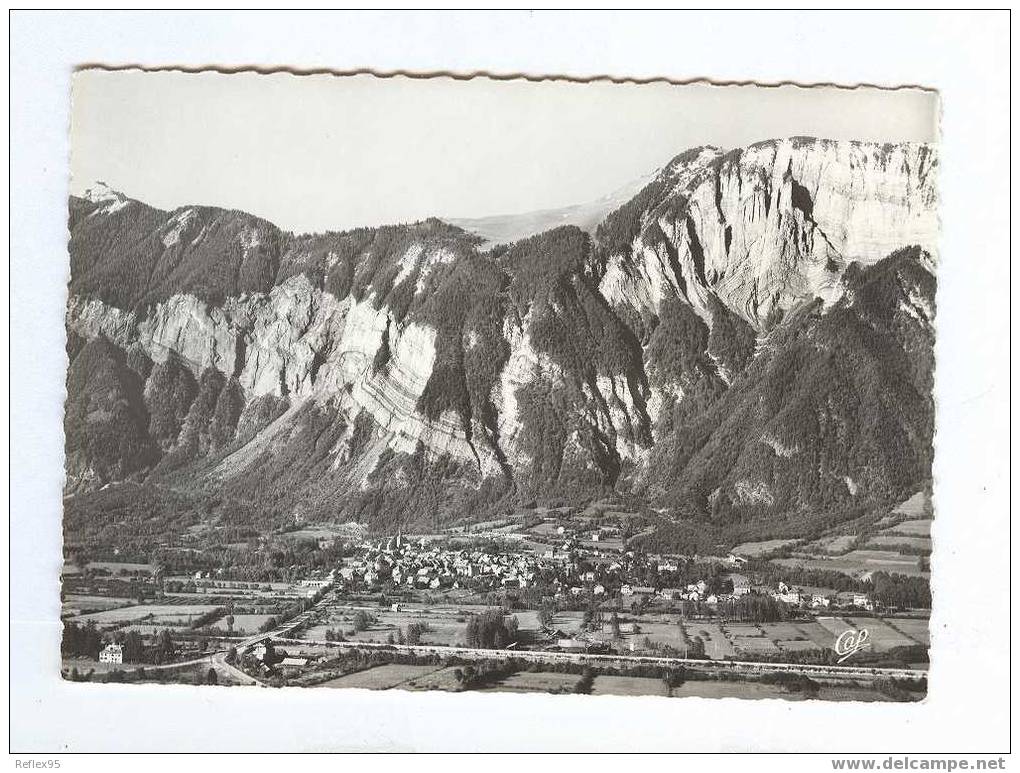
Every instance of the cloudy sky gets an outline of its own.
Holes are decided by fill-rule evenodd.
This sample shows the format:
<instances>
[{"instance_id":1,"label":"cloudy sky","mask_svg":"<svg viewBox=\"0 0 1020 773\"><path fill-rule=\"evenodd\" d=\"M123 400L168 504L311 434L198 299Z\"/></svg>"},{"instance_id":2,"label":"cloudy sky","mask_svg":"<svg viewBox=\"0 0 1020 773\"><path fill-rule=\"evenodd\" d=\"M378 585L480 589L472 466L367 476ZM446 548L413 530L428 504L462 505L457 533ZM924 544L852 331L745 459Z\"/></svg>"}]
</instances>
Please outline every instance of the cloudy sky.
<instances>
[{"instance_id":1,"label":"cloudy sky","mask_svg":"<svg viewBox=\"0 0 1020 773\"><path fill-rule=\"evenodd\" d=\"M431 216L476 217L557 207L593 200L652 172L689 147L705 144L734 147L769 138L798 135L884 141L933 141L936 129L936 97L925 91L780 87L545 82L391 78L371 76L224 74L86 70L76 74L73 82L71 191L79 194L99 179L130 196L164 209L198 203L242 209L298 233L409 221Z\"/></svg>"}]
</instances>

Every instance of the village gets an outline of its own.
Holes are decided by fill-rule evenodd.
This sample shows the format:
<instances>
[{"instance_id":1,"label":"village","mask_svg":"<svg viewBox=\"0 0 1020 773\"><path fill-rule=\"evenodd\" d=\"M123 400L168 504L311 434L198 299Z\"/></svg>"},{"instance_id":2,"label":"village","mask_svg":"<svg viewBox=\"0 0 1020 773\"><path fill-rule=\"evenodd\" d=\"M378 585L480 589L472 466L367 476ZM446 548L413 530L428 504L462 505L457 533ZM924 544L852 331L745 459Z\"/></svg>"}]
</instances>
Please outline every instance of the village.
<instances>
[{"instance_id":1,"label":"village","mask_svg":"<svg viewBox=\"0 0 1020 773\"><path fill-rule=\"evenodd\" d=\"M97 561L67 568L64 583L64 675L68 679L185 681L198 683L324 686L427 687L387 682L389 672L402 676L446 668L442 689L466 689L473 681L450 681L450 662L481 670L504 686L519 678L543 691L557 691L551 671L578 668L590 658L610 659L614 672L599 671L602 689L628 678L657 695L661 678L644 682L651 658L670 679L697 662L710 670L718 667L760 663L776 669L825 669L837 661L837 640L848 635L870 638L854 663L923 677L927 667L928 609L892 593L876 573L805 572L740 546L716 555L683 555L646 551L633 539L644 527L640 519L604 504L587 508L526 511L488 522L453 526L432 534L370 535L354 524L300 523L263 541L263 549L312 557L314 564L281 566L275 579L249 579L252 573L231 565L170 572L160 565ZM496 679L510 658L518 671ZM519 677L521 662L542 676Z\"/></svg>"},{"instance_id":2,"label":"village","mask_svg":"<svg viewBox=\"0 0 1020 773\"><path fill-rule=\"evenodd\" d=\"M628 607L656 602L681 606L690 614L713 614L704 607L723 608L750 594L783 603L789 612L836 609L876 610L876 601L866 592L795 586L781 580L774 584L755 583L742 571L748 563L748 558L731 553L724 557L682 557L614 550L596 546L605 532L592 532L587 543L570 536L543 550L532 550L507 542L499 552L493 552L491 546L461 545L398 536L365 545L363 555L346 560L333 579L341 591L382 592L408 595L418 591L472 591L478 593L507 592L520 599L546 598L567 606L580 600L615 601Z\"/></svg>"}]
</instances>

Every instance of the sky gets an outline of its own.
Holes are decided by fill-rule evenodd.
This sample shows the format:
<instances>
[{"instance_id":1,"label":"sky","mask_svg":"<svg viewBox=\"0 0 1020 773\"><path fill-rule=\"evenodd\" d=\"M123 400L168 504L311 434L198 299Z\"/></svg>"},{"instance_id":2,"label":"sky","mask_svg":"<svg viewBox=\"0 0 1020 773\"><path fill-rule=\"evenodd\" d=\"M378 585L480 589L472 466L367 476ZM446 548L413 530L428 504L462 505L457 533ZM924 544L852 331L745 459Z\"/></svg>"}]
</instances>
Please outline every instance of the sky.
<instances>
[{"instance_id":1,"label":"sky","mask_svg":"<svg viewBox=\"0 0 1020 773\"><path fill-rule=\"evenodd\" d=\"M889 142L932 142L937 132L937 98L931 91L781 87L509 81L471 79L242 73L238 74L85 70L75 73L72 86L71 193L80 194L96 181L167 211L184 205L210 205L242 210L299 233L413 221L432 216L470 218L546 209L592 201L652 172L689 147L709 144L731 149L765 139L798 135Z\"/></svg>"}]
</instances>

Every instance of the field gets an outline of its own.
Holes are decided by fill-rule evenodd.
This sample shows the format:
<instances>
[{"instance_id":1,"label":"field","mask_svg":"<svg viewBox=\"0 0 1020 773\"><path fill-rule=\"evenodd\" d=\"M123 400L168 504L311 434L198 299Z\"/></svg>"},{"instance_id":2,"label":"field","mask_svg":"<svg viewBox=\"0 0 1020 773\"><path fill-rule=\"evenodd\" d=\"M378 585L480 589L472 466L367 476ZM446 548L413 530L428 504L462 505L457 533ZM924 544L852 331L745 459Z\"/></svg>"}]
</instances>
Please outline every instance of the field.
<instances>
[{"instance_id":1,"label":"field","mask_svg":"<svg viewBox=\"0 0 1020 773\"><path fill-rule=\"evenodd\" d=\"M575 611L558 611L555 615L551 624L553 628L562 630L567 633L572 633L578 630L582 624L583 620L583 613ZM535 616L535 623L537 629L537 616Z\"/></svg>"},{"instance_id":2,"label":"field","mask_svg":"<svg viewBox=\"0 0 1020 773\"><path fill-rule=\"evenodd\" d=\"M800 624L798 627L802 630L805 636L817 647L825 649L831 649L835 642L836 634L816 621L814 622ZM841 632L844 628L837 629Z\"/></svg>"},{"instance_id":3,"label":"field","mask_svg":"<svg viewBox=\"0 0 1020 773\"><path fill-rule=\"evenodd\" d=\"M151 574L153 568L152 564L142 563L94 561L87 564L88 569L107 571L112 575L116 576L122 573L127 574L138 573ZM62 574L69 575L75 575L80 574L80 569L73 564L65 563L62 568Z\"/></svg>"},{"instance_id":4,"label":"field","mask_svg":"<svg viewBox=\"0 0 1020 773\"><path fill-rule=\"evenodd\" d=\"M821 537L806 545L796 548L790 557L774 560L779 565L840 572L857 577L870 572L882 571L913 576L929 576L927 569L922 570L920 556L914 554L917 550L930 551L931 503L925 494L917 493L870 525L869 529L877 528L877 532L870 534L865 548L852 549L859 537L852 534L832 534Z\"/></svg>"},{"instance_id":5,"label":"field","mask_svg":"<svg viewBox=\"0 0 1020 773\"><path fill-rule=\"evenodd\" d=\"M740 624L729 624L726 629L730 639L738 653L759 654L777 654L778 649L771 639L767 638L762 628L756 625Z\"/></svg>"},{"instance_id":6,"label":"field","mask_svg":"<svg viewBox=\"0 0 1020 773\"><path fill-rule=\"evenodd\" d=\"M404 684L401 688L420 690L458 691L459 683L454 673L460 668L463 672L463 667L447 667L418 677Z\"/></svg>"},{"instance_id":7,"label":"field","mask_svg":"<svg viewBox=\"0 0 1020 773\"><path fill-rule=\"evenodd\" d=\"M736 546L731 550L735 555L755 557L771 552L785 546L798 542L794 539L777 539L757 542L747 542Z\"/></svg>"},{"instance_id":8,"label":"field","mask_svg":"<svg viewBox=\"0 0 1020 773\"><path fill-rule=\"evenodd\" d=\"M927 576L929 572L920 570L918 556L906 556L895 552L875 550L854 550L842 556L831 557L814 555L777 559L774 563L785 566L797 566L809 569L836 571L855 576L872 571L883 571L913 576Z\"/></svg>"},{"instance_id":9,"label":"field","mask_svg":"<svg viewBox=\"0 0 1020 773\"><path fill-rule=\"evenodd\" d=\"M835 638L849 630L858 630L852 625L840 618L824 616L817 618L817 624Z\"/></svg>"},{"instance_id":10,"label":"field","mask_svg":"<svg viewBox=\"0 0 1020 773\"><path fill-rule=\"evenodd\" d=\"M496 684L482 688L486 691L501 692L571 692L580 679L580 675L563 673L522 671L512 674Z\"/></svg>"},{"instance_id":11,"label":"field","mask_svg":"<svg viewBox=\"0 0 1020 773\"><path fill-rule=\"evenodd\" d=\"M529 531L534 534L544 536L552 536L557 535L558 524L554 522L543 522L531 528Z\"/></svg>"},{"instance_id":12,"label":"field","mask_svg":"<svg viewBox=\"0 0 1020 773\"><path fill-rule=\"evenodd\" d=\"M867 629L869 635L868 642L872 651L881 653L897 647L928 643L927 630L927 621L921 620L894 619L889 621L871 617L819 617L817 623L826 633L819 637L811 637L821 643L828 637L828 647L834 646L835 638L845 631ZM910 633L899 626L905 623Z\"/></svg>"},{"instance_id":13,"label":"field","mask_svg":"<svg viewBox=\"0 0 1020 773\"><path fill-rule=\"evenodd\" d=\"M620 649L634 651L646 649L645 644L650 641L654 645L665 645L680 651L684 648L685 642L676 616L645 614L635 618L629 612L620 616L623 632L617 645ZM596 640L613 641L612 625L607 620L600 631L595 632L591 637ZM639 630L633 633L628 630L630 623L636 623ZM575 627L580 623L579 619Z\"/></svg>"},{"instance_id":14,"label":"field","mask_svg":"<svg viewBox=\"0 0 1020 773\"><path fill-rule=\"evenodd\" d=\"M234 614L233 634L238 634L242 633L253 634L257 633L262 625L273 616L266 614ZM221 617L212 627L226 632L228 629L225 617Z\"/></svg>"},{"instance_id":15,"label":"field","mask_svg":"<svg viewBox=\"0 0 1020 773\"><path fill-rule=\"evenodd\" d=\"M678 687L673 688L673 697L733 698L750 699L773 698L787 700L801 700L804 696L789 693L779 686L747 681L727 681L705 680L703 681L687 681Z\"/></svg>"},{"instance_id":16,"label":"field","mask_svg":"<svg viewBox=\"0 0 1020 773\"><path fill-rule=\"evenodd\" d=\"M62 614L72 613L77 615L83 613L102 611L133 605L135 600L123 597L91 596L85 595L69 594L62 600Z\"/></svg>"},{"instance_id":17,"label":"field","mask_svg":"<svg viewBox=\"0 0 1020 773\"><path fill-rule=\"evenodd\" d=\"M653 695L658 696L667 696L669 692L664 680L642 677L600 675L595 678L592 691L592 695L643 696Z\"/></svg>"},{"instance_id":18,"label":"field","mask_svg":"<svg viewBox=\"0 0 1020 773\"><path fill-rule=\"evenodd\" d=\"M932 515L932 507L930 499L924 492L918 492L896 507L893 511L894 514L904 515L914 518L924 518L930 520Z\"/></svg>"},{"instance_id":19,"label":"field","mask_svg":"<svg viewBox=\"0 0 1020 773\"><path fill-rule=\"evenodd\" d=\"M884 652L896 647L916 645L918 642L878 619L872 618L850 617L848 622L858 629L867 629L869 636L868 640L875 652Z\"/></svg>"},{"instance_id":20,"label":"field","mask_svg":"<svg viewBox=\"0 0 1020 773\"><path fill-rule=\"evenodd\" d=\"M907 520L893 526L886 530L886 533L893 534L899 534L919 536L925 536L930 535L931 527L931 521L927 519L921 520Z\"/></svg>"},{"instance_id":21,"label":"field","mask_svg":"<svg viewBox=\"0 0 1020 773\"><path fill-rule=\"evenodd\" d=\"M852 535L839 535L820 538L804 547L805 553L817 552L834 555L839 555L848 552L856 540L856 536Z\"/></svg>"},{"instance_id":22,"label":"field","mask_svg":"<svg viewBox=\"0 0 1020 773\"><path fill-rule=\"evenodd\" d=\"M687 623L687 633L690 638L700 636L705 643L705 654L712 659L736 658L736 652L731 642L717 624L698 621Z\"/></svg>"},{"instance_id":23,"label":"field","mask_svg":"<svg viewBox=\"0 0 1020 773\"><path fill-rule=\"evenodd\" d=\"M330 608L329 613L322 621L307 630L302 637L323 642L329 629L340 631L348 641L386 643L391 635L395 641L398 637L398 628L406 632L409 625L415 623L428 625L428 629L421 637L421 643L449 646L462 644L468 615L472 611L479 611L484 607L415 606L396 612L383 608L364 608L375 620L366 631L353 632L353 620L356 608L336 606Z\"/></svg>"},{"instance_id":24,"label":"field","mask_svg":"<svg viewBox=\"0 0 1020 773\"><path fill-rule=\"evenodd\" d=\"M104 663L88 658L64 658L61 662L61 672L68 672L75 667L80 674L85 674L91 671L100 674L116 670L132 670L138 667L136 664L120 664Z\"/></svg>"},{"instance_id":25,"label":"field","mask_svg":"<svg viewBox=\"0 0 1020 773\"><path fill-rule=\"evenodd\" d=\"M881 548L888 546L905 546L930 551L931 547L931 541L930 537L924 536L908 536L888 531L870 538L869 545Z\"/></svg>"},{"instance_id":26,"label":"field","mask_svg":"<svg viewBox=\"0 0 1020 773\"><path fill-rule=\"evenodd\" d=\"M811 632L807 628L817 626L812 622L796 623L764 623L760 626L763 630L766 637L774 642L779 650L789 652L804 651L818 649L820 645L811 639Z\"/></svg>"},{"instance_id":27,"label":"field","mask_svg":"<svg viewBox=\"0 0 1020 773\"><path fill-rule=\"evenodd\" d=\"M823 685L817 697L823 700L841 702L851 701L874 702L883 700L882 696L874 690L863 687L856 687L834 684L830 685Z\"/></svg>"},{"instance_id":28,"label":"field","mask_svg":"<svg viewBox=\"0 0 1020 773\"><path fill-rule=\"evenodd\" d=\"M929 647L930 641L930 627L928 619L901 618L891 618L886 620L887 624L919 643Z\"/></svg>"},{"instance_id":29,"label":"field","mask_svg":"<svg viewBox=\"0 0 1020 773\"><path fill-rule=\"evenodd\" d=\"M216 608L215 605L192 604L194 605L137 605L101 611L82 615L73 619L80 624L92 620L100 627L114 627L122 624L143 623L150 625L171 626L186 625L202 614Z\"/></svg>"},{"instance_id":30,"label":"field","mask_svg":"<svg viewBox=\"0 0 1020 773\"><path fill-rule=\"evenodd\" d=\"M382 690L407 686L407 683L416 682L426 676L442 670L442 666L428 665L414 665L386 664L343 676L318 685L319 687L334 688L354 688Z\"/></svg>"}]
</instances>

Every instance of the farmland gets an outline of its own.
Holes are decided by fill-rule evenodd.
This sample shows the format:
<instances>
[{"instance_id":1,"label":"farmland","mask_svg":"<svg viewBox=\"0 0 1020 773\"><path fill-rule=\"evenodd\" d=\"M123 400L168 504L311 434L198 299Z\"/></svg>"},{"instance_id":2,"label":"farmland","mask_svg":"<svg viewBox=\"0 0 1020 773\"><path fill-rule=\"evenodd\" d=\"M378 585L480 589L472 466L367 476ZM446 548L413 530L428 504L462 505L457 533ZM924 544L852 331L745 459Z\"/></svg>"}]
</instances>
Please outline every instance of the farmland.
<instances>
[{"instance_id":1,"label":"farmland","mask_svg":"<svg viewBox=\"0 0 1020 773\"><path fill-rule=\"evenodd\" d=\"M272 616L268 614L238 614L234 613L233 618L234 618L232 631L233 635L252 634L257 633L260 629ZM216 629L225 632L229 630L224 616L211 626Z\"/></svg>"},{"instance_id":2,"label":"farmland","mask_svg":"<svg viewBox=\"0 0 1020 773\"><path fill-rule=\"evenodd\" d=\"M189 625L196 618L207 612L217 609L215 605L204 604L174 604L168 605L144 604L111 609L82 615L73 620L81 624L92 620L100 628L116 628L125 624L140 623L173 627Z\"/></svg>"},{"instance_id":3,"label":"farmland","mask_svg":"<svg viewBox=\"0 0 1020 773\"><path fill-rule=\"evenodd\" d=\"M599 675L594 679L592 694L597 695L638 696L656 695L665 696L669 694L669 689L663 680L645 677L618 676L608 675Z\"/></svg>"},{"instance_id":4,"label":"farmland","mask_svg":"<svg viewBox=\"0 0 1020 773\"><path fill-rule=\"evenodd\" d=\"M328 688L355 688L381 690L404 686L442 670L441 667L430 665L418 665L386 664L348 674L317 686Z\"/></svg>"},{"instance_id":5,"label":"farmland","mask_svg":"<svg viewBox=\"0 0 1020 773\"><path fill-rule=\"evenodd\" d=\"M510 675L492 685L485 687L482 691L499 692L535 692L572 693L579 680L579 676L575 674L552 672L521 671Z\"/></svg>"},{"instance_id":6,"label":"farmland","mask_svg":"<svg viewBox=\"0 0 1020 773\"><path fill-rule=\"evenodd\" d=\"M303 637L314 641L325 641L328 630L339 631L347 640L377 643L385 643L392 637L396 639L399 631L407 631L409 625L415 624L427 626L421 636L422 643L450 646L463 643L463 635L467 617L474 612L481 611L484 607L467 605L463 606L437 605L426 607L422 605L409 606L398 611L386 608L361 607L353 605L330 605L315 625L304 632ZM354 630L354 618L359 609L367 614L371 621L365 630Z\"/></svg>"},{"instance_id":7,"label":"farmland","mask_svg":"<svg viewBox=\"0 0 1020 773\"><path fill-rule=\"evenodd\" d=\"M921 520L911 520L903 521L889 528L886 533L919 536L925 536L930 534L931 526L931 521L927 519Z\"/></svg>"},{"instance_id":8,"label":"farmland","mask_svg":"<svg viewBox=\"0 0 1020 773\"><path fill-rule=\"evenodd\" d=\"M76 570L65 576L65 654L95 658L102 645L123 644L126 671L139 663L164 664L217 652L216 665L229 677L224 657L263 684L416 690L671 695L804 697L828 686L770 679L787 671L761 671L761 662L782 664L793 673L827 676L838 634L868 628L870 649L853 662L870 667L923 669L925 660L927 583L873 573L878 568L925 573L926 516L918 508L867 513L848 529L813 534L810 539L749 541L735 547L735 554L685 556L621 549L645 529L637 515L599 503L582 512L528 511L473 525L458 523L428 537L390 536L337 545L340 534L325 524L301 524L273 535L271 553L279 564L257 570L209 563L197 566L173 557L172 571L142 563L138 551L128 554L138 563L90 562L75 554ZM838 572L812 574L782 568L813 563ZM306 549L316 556L315 570L299 563ZM254 634L273 631L275 651ZM233 536L229 550L244 550L243 534ZM707 660L755 661L755 665L702 663ZM719 675L739 672L741 681L729 682ZM464 647L460 653L441 651L442 647Z\"/></svg>"},{"instance_id":9,"label":"farmland","mask_svg":"<svg viewBox=\"0 0 1020 773\"><path fill-rule=\"evenodd\" d=\"M928 576L928 571L920 569L918 555L903 555L897 552L865 549L860 549L839 556L817 555L799 555L788 558L776 559L775 563L784 566L812 569L835 571L855 576L874 571L882 571L910 576Z\"/></svg>"},{"instance_id":10,"label":"farmland","mask_svg":"<svg viewBox=\"0 0 1020 773\"><path fill-rule=\"evenodd\" d=\"M784 547L788 545L795 544L798 540L790 539L778 539L756 542L747 542L736 546L732 549L735 554L746 556L760 556Z\"/></svg>"},{"instance_id":11,"label":"farmland","mask_svg":"<svg viewBox=\"0 0 1020 773\"><path fill-rule=\"evenodd\" d=\"M743 681L700 680L698 681L687 681L673 689L673 697L730 698L751 699L774 698L788 700L800 700L802 696L788 692L778 685L771 685L758 682Z\"/></svg>"},{"instance_id":12,"label":"farmland","mask_svg":"<svg viewBox=\"0 0 1020 773\"><path fill-rule=\"evenodd\" d=\"M796 546L788 554L773 560L778 565L805 569L835 571L854 576L861 576L877 571L901 574L914 577L927 577L929 573L924 557L930 553L932 516L930 497L920 491L878 518L870 517L848 530L827 534L803 545Z\"/></svg>"},{"instance_id":13,"label":"farmland","mask_svg":"<svg viewBox=\"0 0 1020 773\"><path fill-rule=\"evenodd\" d=\"M62 602L62 615L79 615L87 613L114 609L134 605L136 601L126 597L81 595L77 594L66 594Z\"/></svg>"},{"instance_id":14,"label":"farmland","mask_svg":"<svg viewBox=\"0 0 1020 773\"><path fill-rule=\"evenodd\" d=\"M904 618L896 618L887 621L889 625L912 639L925 646L929 646L930 642L930 628L928 619Z\"/></svg>"}]
</instances>

